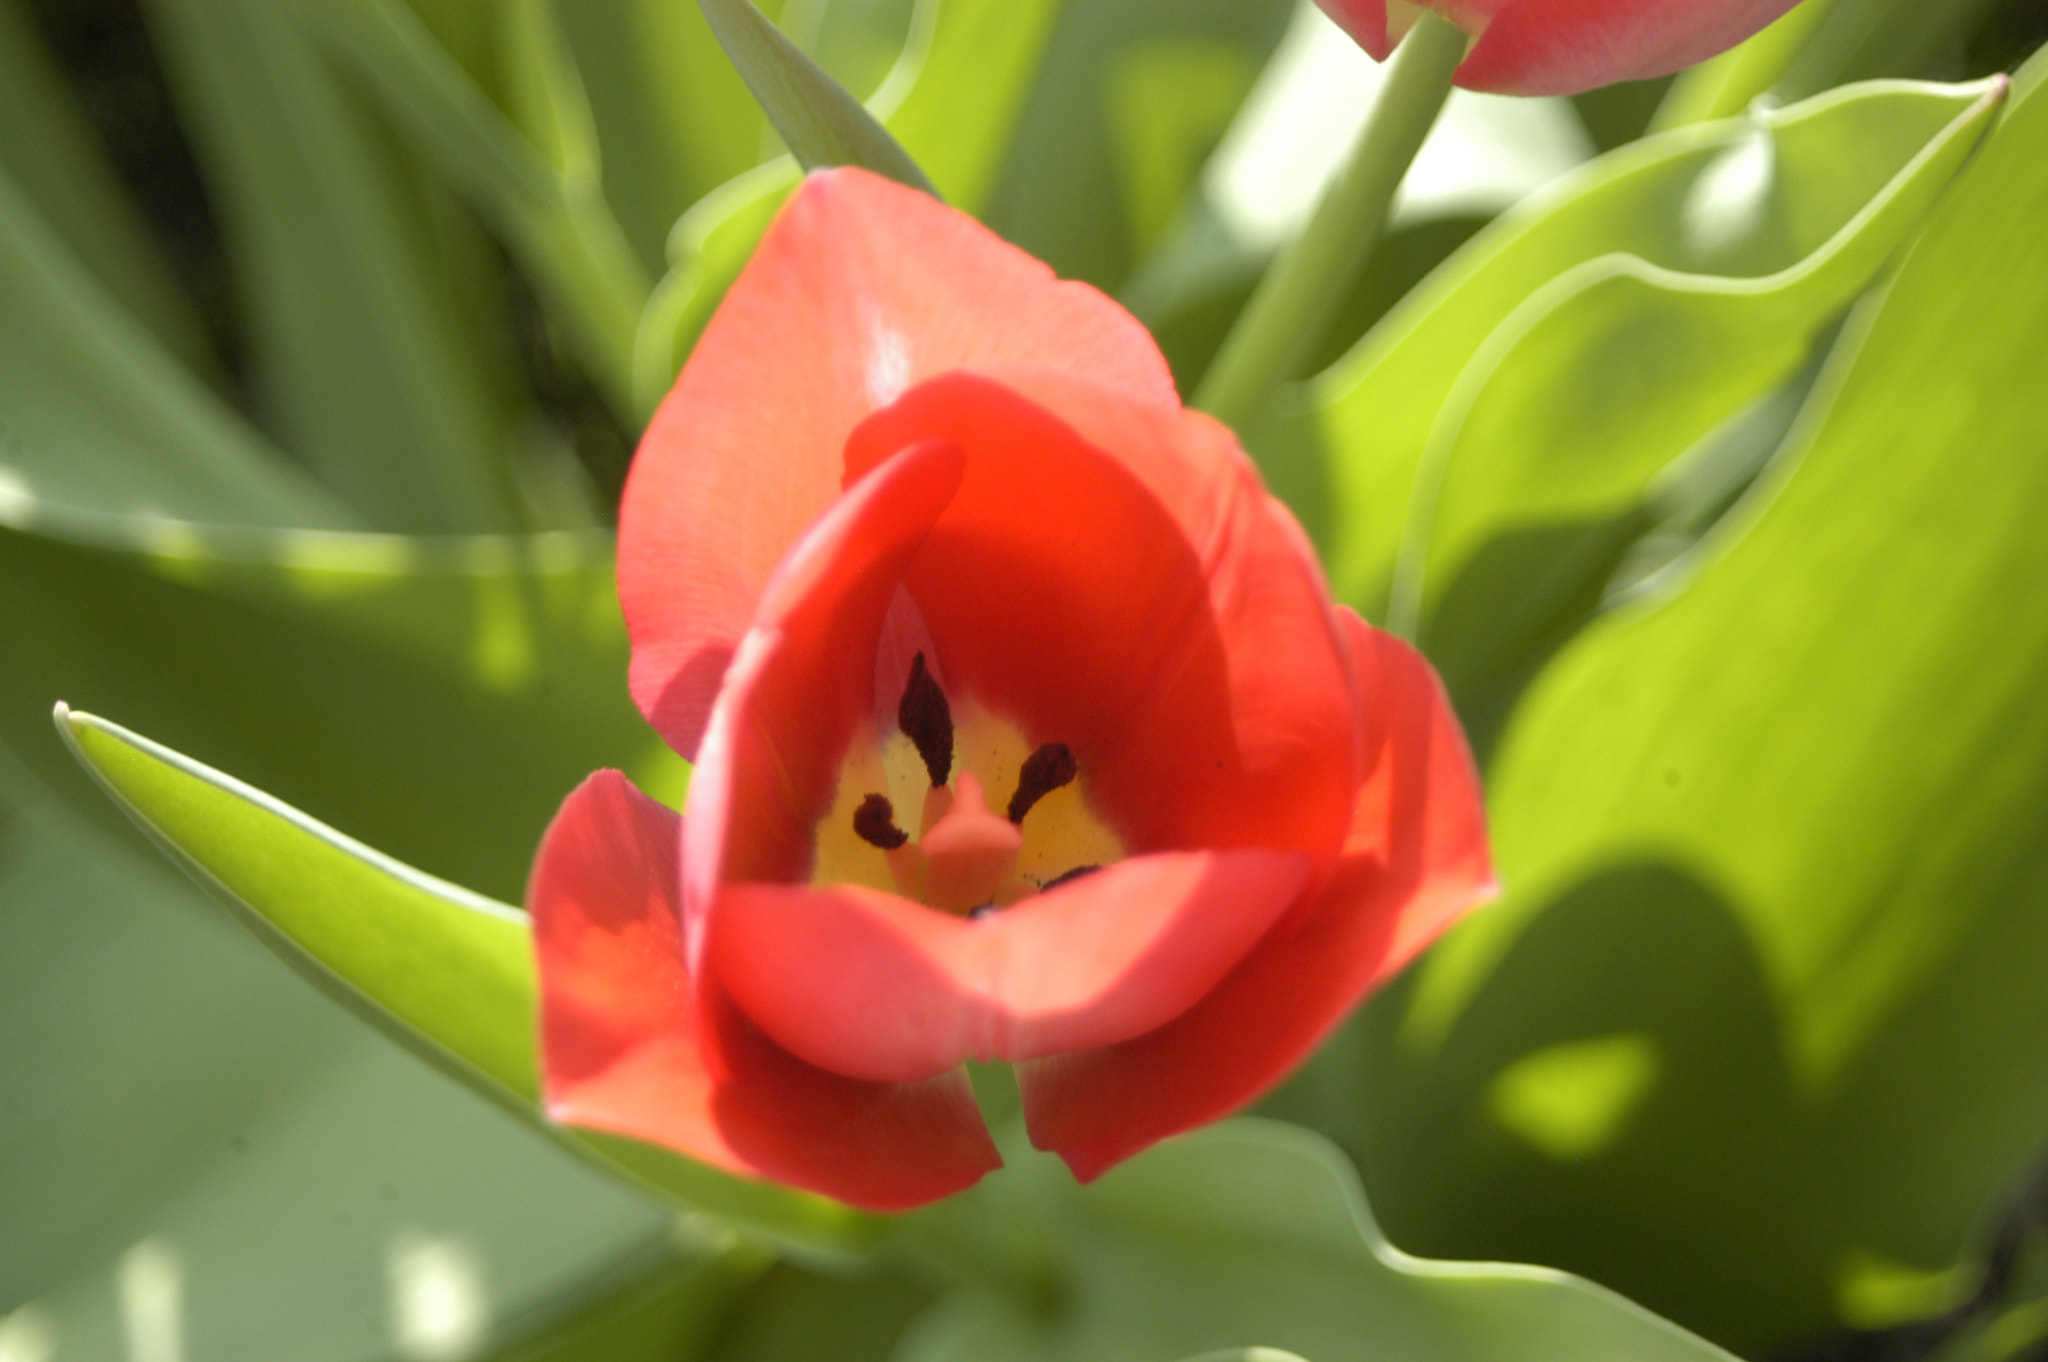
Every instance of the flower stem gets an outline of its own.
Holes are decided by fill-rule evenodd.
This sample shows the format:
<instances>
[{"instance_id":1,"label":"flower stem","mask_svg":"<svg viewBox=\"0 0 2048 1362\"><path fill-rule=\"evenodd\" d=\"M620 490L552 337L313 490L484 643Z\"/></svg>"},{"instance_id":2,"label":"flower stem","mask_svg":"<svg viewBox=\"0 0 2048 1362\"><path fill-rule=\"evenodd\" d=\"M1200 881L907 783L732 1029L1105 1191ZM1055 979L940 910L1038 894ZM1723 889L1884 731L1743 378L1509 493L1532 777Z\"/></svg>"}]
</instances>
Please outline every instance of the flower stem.
<instances>
[{"instance_id":1,"label":"flower stem","mask_svg":"<svg viewBox=\"0 0 2048 1362\"><path fill-rule=\"evenodd\" d=\"M1387 79L1344 168L1326 190L1305 230L1271 264L1199 385L1193 405L1240 429L1260 413L1278 385L1290 379L1321 339L1336 307L1347 295L1360 265L1377 244L1394 194L1451 92L1453 74L1468 48L1467 34L1426 9L1396 52Z\"/></svg>"}]
</instances>

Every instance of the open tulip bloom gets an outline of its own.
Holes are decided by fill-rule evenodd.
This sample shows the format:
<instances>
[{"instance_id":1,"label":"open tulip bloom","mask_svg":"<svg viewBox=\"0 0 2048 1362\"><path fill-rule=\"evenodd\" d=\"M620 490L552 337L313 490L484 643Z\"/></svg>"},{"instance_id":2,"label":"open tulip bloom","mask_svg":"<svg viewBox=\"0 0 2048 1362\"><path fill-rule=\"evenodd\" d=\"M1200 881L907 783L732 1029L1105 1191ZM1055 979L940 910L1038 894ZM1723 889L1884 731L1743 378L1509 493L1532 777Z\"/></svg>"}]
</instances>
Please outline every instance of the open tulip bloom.
<instances>
[{"instance_id":1,"label":"open tulip bloom","mask_svg":"<svg viewBox=\"0 0 2048 1362\"><path fill-rule=\"evenodd\" d=\"M959 1191L1000 1163L962 1067L976 1058L1016 1064L1029 1136L1087 1180L1160 1139L1239 1109L1283 1077L1361 998L1492 887L1477 785L1461 733L1426 662L1331 600L1307 540L1221 424L1181 406L1161 354L1138 322L1092 288L1063 281L965 216L872 174L845 168L806 180L727 297L639 448L621 511L619 578L633 649L631 691L651 723L696 766L682 817L607 770L573 792L546 835L528 892L540 967L545 1100L556 1119L659 1142L719 1166L886 1210Z\"/></svg>"},{"instance_id":2,"label":"open tulip bloom","mask_svg":"<svg viewBox=\"0 0 2048 1362\"><path fill-rule=\"evenodd\" d=\"M1698 63L1746 39L1791 9L1797 0L1423 0L1318 0L1319 5L1377 60L1385 60L1425 9L1435 12L1472 37L1471 49L1457 69L1456 84L1470 89L1519 95L1570 95L1615 82L1663 76Z\"/></svg>"}]
</instances>

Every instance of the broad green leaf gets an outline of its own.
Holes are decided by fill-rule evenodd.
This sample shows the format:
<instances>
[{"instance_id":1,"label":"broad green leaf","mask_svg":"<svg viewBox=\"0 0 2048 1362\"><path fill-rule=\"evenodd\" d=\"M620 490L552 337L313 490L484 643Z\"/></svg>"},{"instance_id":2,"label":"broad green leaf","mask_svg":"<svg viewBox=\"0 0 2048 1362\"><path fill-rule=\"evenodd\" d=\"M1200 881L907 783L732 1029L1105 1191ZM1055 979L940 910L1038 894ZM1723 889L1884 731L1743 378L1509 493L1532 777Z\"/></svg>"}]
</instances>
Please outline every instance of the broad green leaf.
<instances>
[{"instance_id":1,"label":"broad green leaf","mask_svg":"<svg viewBox=\"0 0 2048 1362\"><path fill-rule=\"evenodd\" d=\"M635 331L651 285L603 198L595 137L573 68L542 15L532 12L518 30L527 41L515 44L529 122L541 127L543 146L520 131L400 0L344 0L297 5L295 12L341 58L388 118L455 191L464 196L503 238L561 323L575 352L622 420L631 421L630 377Z\"/></svg>"},{"instance_id":2,"label":"broad green leaf","mask_svg":"<svg viewBox=\"0 0 2048 1362\"><path fill-rule=\"evenodd\" d=\"M1535 1356L1589 1362L1728 1362L1727 1354L1593 1285L1544 1267L1424 1261L1393 1248L1380 1233L1349 1166L1335 1149L1307 1132L1274 1123L1241 1121L1167 1142L1080 1188L1051 1156L1005 1148L1011 1166L905 1229L928 1231L942 1263L973 1263L975 1284L961 1286L913 1329L897 1354L905 1362L1174 1359L1262 1340L1267 1348L1322 1362L1400 1358L1407 1362L1518 1362Z\"/></svg>"},{"instance_id":3,"label":"broad green leaf","mask_svg":"<svg viewBox=\"0 0 2048 1362\"><path fill-rule=\"evenodd\" d=\"M24 0L0 2L0 164L21 194L115 300L185 366L212 377L219 368L200 319L120 183L109 158L92 133L81 101L64 82L37 34Z\"/></svg>"},{"instance_id":4,"label":"broad green leaf","mask_svg":"<svg viewBox=\"0 0 2048 1362\"><path fill-rule=\"evenodd\" d=\"M1708 438L1801 370L1834 321L1908 239L1986 128L2004 87L1993 81L1840 229L1786 268L1760 277L1668 270L1632 256L1606 256L1569 269L1539 288L1485 340L1451 389L1426 449L1389 608L1389 620L1418 636L1442 670L1482 749L1530 670L1597 602L1616 551L1652 516L1646 503L1691 470L1711 501L1727 495L1772 449L1764 440L1725 473L1701 466L1728 459ZM1777 146L1768 129L1732 146L1700 180L1719 191L1687 201L1697 231L1800 236L1797 185L1773 180Z\"/></svg>"},{"instance_id":5,"label":"broad green leaf","mask_svg":"<svg viewBox=\"0 0 2048 1362\"><path fill-rule=\"evenodd\" d=\"M800 165L807 170L839 165L856 165L928 192L937 192L887 129L748 0L701 0L701 9L731 60Z\"/></svg>"},{"instance_id":6,"label":"broad green leaf","mask_svg":"<svg viewBox=\"0 0 2048 1362\"><path fill-rule=\"evenodd\" d=\"M228 524L348 527L356 518L290 460L265 442L175 360L83 267L0 170L0 309L9 320L0 329L0 513L31 497L102 511L204 517Z\"/></svg>"},{"instance_id":7,"label":"broad green leaf","mask_svg":"<svg viewBox=\"0 0 2048 1362\"><path fill-rule=\"evenodd\" d=\"M1063 5L1059 0L921 0L908 45L870 104L948 202L972 214L981 211L1027 93L1052 21ZM633 382L641 411L650 413L671 386L687 354L779 206L798 181L795 164L783 158L758 168L718 189L683 214L669 240L669 271L657 286L641 321Z\"/></svg>"},{"instance_id":8,"label":"broad green leaf","mask_svg":"<svg viewBox=\"0 0 2048 1362\"><path fill-rule=\"evenodd\" d=\"M624 685L627 645L616 602L609 537L594 534L431 540L382 535L233 531L176 521L58 514L62 509L19 499L0 508L0 637L8 640L0 680L0 737L77 806L106 815L42 720L57 698L123 715L180 746L203 752L320 816L435 872L507 898L520 894L540 833L566 793L595 767L619 765L663 797L679 797L681 765L634 711Z\"/></svg>"},{"instance_id":9,"label":"broad green leaf","mask_svg":"<svg viewBox=\"0 0 2048 1362\"><path fill-rule=\"evenodd\" d=\"M1988 107L1986 86L1949 88L1892 84L1838 92L1795 108L1670 133L1604 156L1503 217L1464 248L1376 327L1344 361L1304 391L1299 406L1252 433L1252 443L1284 487L1315 483L1314 470L1327 468L1328 490L1297 500L1323 544L1337 594L1378 617L1414 500L1426 515L1436 470L1464 460L1450 446L1464 408L1492 377L1499 356L1568 296L1590 288L1580 353L1603 340L1599 314L1608 298L1672 298L1677 313L1738 314L1752 295L1780 301L1811 335L1898 243L1981 130ZM1637 420L1662 424L1661 440L1639 459L1627 448L1579 443L1561 448L1544 467L1556 472L1563 457L1597 470L1628 463L1644 476L1682 451L1685 443L1799 370L1810 342L1798 334L1772 338L1772 363L1750 366L1740 354L1689 344L1627 355L1660 362L1706 396L1663 415L1680 388L1634 389L1601 410L1607 387L1628 377L1610 368L1576 372L1552 394L1547 427L1563 429L1582 402L1612 435ZM1718 341L1713 321L1701 321L1694 334ZM1472 458L1472 477L1484 479L1484 460Z\"/></svg>"},{"instance_id":10,"label":"broad green leaf","mask_svg":"<svg viewBox=\"0 0 2048 1362\"><path fill-rule=\"evenodd\" d=\"M2039 398L2038 357L2048 340L2048 263L2038 229L2048 211L2048 108L2037 65L1882 294L1853 319L1788 453L1713 543L1684 593L1615 612L1590 626L1540 675L1507 727L1489 777L1490 802L1505 899L1446 938L1413 985L1382 997L1323 1080L1365 1084L1372 1095L1350 1117L1380 1207L1397 1237L1428 1252L1541 1258L1595 1277L1741 1350L1763 1352L1830 1329L1877 1285L1945 1271L1970 1255L1989 1204L2038 1153L2048 1132L2048 843L2039 835L2048 788L2048 559L2048 409ZM1568 1131L1558 1111L1591 1103L1598 1119ZM1530 1100L1574 1084L1574 1103Z\"/></svg>"},{"instance_id":11,"label":"broad green leaf","mask_svg":"<svg viewBox=\"0 0 2048 1362\"><path fill-rule=\"evenodd\" d=\"M654 1256L724 1264L737 1256L701 1235L679 1242L667 1215L371 1035L292 979L131 832L110 839L0 771L0 1052L5 1052L6 1100L0 1116L0 1276L0 1355L35 1358L128 1358L136 1330L175 1355L229 1362L361 1362L526 1328L520 1321L578 1303Z\"/></svg>"},{"instance_id":12,"label":"broad green leaf","mask_svg":"<svg viewBox=\"0 0 2048 1362\"><path fill-rule=\"evenodd\" d=\"M258 0L152 0L149 16L217 208L231 227L224 239L250 321L256 382L281 439L372 526L414 532L504 531L524 527L509 470L512 420L501 352L476 318L490 309L480 240L425 189L287 9Z\"/></svg>"},{"instance_id":13,"label":"broad green leaf","mask_svg":"<svg viewBox=\"0 0 2048 1362\"><path fill-rule=\"evenodd\" d=\"M869 1230L870 1218L815 1196L739 1179L649 1146L585 1136L545 1122L536 1106L534 965L524 914L404 865L233 779L103 720L59 708L58 726L80 760L148 834L227 905L257 937L329 996L451 1076L628 1182L815 1252L849 1252Z\"/></svg>"}]
</instances>

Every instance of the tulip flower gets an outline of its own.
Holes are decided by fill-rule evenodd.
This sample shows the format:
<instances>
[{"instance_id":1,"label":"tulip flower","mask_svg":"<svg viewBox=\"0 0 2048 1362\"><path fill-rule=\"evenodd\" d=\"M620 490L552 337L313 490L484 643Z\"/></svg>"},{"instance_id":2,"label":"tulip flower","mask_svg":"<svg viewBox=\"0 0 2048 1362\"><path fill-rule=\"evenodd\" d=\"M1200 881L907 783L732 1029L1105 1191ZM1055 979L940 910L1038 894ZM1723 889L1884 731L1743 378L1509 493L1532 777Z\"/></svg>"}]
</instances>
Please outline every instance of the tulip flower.
<instances>
[{"instance_id":1,"label":"tulip flower","mask_svg":"<svg viewBox=\"0 0 2048 1362\"><path fill-rule=\"evenodd\" d=\"M727 1169L881 1209L910 1207L968 1186L1000 1161L964 1076L969 1059L1015 1064L1029 1136L1087 1179L1162 1138L1237 1110L1278 1081L1369 991L1492 887L1477 786L1461 733L1426 662L1331 601L1308 543L1222 425L1180 406L1163 357L1135 319L930 198L855 169L813 174L784 208L702 338L638 450L621 507L619 580L633 648L630 688L649 720L696 768L681 817L604 771L572 793L546 835L528 891L540 972L544 1098L555 1119L657 1142Z\"/></svg>"},{"instance_id":2,"label":"tulip flower","mask_svg":"<svg viewBox=\"0 0 2048 1362\"><path fill-rule=\"evenodd\" d=\"M1377 60L1386 60L1424 8L1437 12L1475 40L1456 73L1455 84L1469 89L1527 96L1576 94L1611 83L1662 76L1689 67L1741 42L1791 9L1797 0L1423 0L1318 0L1319 6Z\"/></svg>"}]
</instances>

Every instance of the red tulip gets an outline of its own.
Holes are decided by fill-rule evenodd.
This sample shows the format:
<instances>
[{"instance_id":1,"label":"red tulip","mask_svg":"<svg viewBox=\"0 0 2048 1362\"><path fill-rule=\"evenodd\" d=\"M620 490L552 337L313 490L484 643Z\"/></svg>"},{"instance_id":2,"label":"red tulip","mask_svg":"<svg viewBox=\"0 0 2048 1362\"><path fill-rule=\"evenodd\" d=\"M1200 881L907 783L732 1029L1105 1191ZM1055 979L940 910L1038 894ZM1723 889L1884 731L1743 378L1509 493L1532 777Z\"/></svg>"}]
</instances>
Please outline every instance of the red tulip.
<instances>
[{"instance_id":1,"label":"red tulip","mask_svg":"<svg viewBox=\"0 0 2048 1362\"><path fill-rule=\"evenodd\" d=\"M1575 94L1615 82L1662 76L1689 67L1741 42L1791 9L1797 0L1421 0L1318 0L1319 5L1377 60L1385 60L1424 8L1435 11L1476 39L1456 74L1456 84L1470 89L1528 96Z\"/></svg>"},{"instance_id":2,"label":"red tulip","mask_svg":"<svg viewBox=\"0 0 2048 1362\"><path fill-rule=\"evenodd\" d=\"M1223 427L1179 406L1166 365L1141 325L1092 288L1067 282L936 201L862 172L839 169L806 180L727 297L641 445L622 505L619 567L636 699L663 736L697 763L682 819L604 771L571 795L544 840L529 892L540 969L545 1100L556 1119L655 1141L720 1166L881 1209L911 1206L965 1187L1000 1162L963 1076L969 1058L1016 1063L1030 1136L1087 1179L1157 1140L1238 1109L1279 1080L1356 1002L1492 886L1476 784L1462 737L1431 671L1412 650L1331 603L1307 542Z\"/></svg>"}]
</instances>

